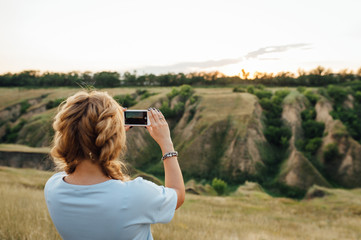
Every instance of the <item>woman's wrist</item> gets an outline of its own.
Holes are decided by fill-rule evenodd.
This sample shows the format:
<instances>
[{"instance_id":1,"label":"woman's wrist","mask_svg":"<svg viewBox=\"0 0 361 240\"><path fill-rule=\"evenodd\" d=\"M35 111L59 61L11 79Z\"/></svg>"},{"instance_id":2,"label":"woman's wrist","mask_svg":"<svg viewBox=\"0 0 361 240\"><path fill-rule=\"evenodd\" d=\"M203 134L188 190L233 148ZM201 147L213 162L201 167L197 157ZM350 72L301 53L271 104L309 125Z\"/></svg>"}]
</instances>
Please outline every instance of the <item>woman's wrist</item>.
<instances>
[{"instance_id":1,"label":"woman's wrist","mask_svg":"<svg viewBox=\"0 0 361 240\"><path fill-rule=\"evenodd\" d=\"M168 142L168 143L163 144L160 146L162 151L162 153L163 155L169 152L173 152L174 151L174 147L172 142Z\"/></svg>"}]
</instances>

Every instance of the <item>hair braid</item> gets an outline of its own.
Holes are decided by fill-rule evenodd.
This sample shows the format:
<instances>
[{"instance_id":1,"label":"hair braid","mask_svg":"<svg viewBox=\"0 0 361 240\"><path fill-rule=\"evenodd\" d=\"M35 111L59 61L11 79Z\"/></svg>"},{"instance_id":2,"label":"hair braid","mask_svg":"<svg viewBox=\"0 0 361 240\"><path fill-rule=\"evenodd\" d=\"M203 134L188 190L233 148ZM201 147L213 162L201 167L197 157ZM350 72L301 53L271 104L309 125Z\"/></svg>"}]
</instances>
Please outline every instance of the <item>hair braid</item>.
<instances>
[{"instance_id":1,"label":"hair braid","mask_svg":"<svg viewBox=\"0 0 361 240\"><path fill-rule=\"evenodd\" d=\"M125 141L126 139L124 125L124 118L122 113L122 109L116 101L105 92L93 91L89 93L82 91L70 97L65 102L60 105L58 114L56 115L53 127L55 131L54 142L51 154L58 169L66 171L68 174L74 172L78 164L85 159L90 159L95 163L99 164L105 174L114 179L126 180L129 178L123 173L125 165L119 160L119 156L125 152L126 146Z\"/></svg>"}]
</instances>

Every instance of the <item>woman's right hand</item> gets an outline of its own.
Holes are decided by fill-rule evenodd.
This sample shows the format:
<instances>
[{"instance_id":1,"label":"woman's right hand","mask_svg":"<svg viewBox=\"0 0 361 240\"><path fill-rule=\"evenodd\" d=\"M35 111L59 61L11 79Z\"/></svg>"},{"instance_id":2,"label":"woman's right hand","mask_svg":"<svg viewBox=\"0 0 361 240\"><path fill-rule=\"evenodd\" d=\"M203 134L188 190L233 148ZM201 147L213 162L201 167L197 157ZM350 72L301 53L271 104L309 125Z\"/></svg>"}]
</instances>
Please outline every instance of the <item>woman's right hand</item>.
<instances>
[{"instance_id":1,"label":"woman's right hand","mask_svg":"<svg viewBox=\"0 0 361 240\"><path fill-rule=\"evenodd\" d=\"M146 127L148 130L153 139L157 142L162 150L163 154L167 153L168 152L174 151L174 149L170 134L170 132L168 124L163 115L158 109L152 108L151 108L148 113L149 121L150 121L150 125Z\"/></svg>"}]
</instances>

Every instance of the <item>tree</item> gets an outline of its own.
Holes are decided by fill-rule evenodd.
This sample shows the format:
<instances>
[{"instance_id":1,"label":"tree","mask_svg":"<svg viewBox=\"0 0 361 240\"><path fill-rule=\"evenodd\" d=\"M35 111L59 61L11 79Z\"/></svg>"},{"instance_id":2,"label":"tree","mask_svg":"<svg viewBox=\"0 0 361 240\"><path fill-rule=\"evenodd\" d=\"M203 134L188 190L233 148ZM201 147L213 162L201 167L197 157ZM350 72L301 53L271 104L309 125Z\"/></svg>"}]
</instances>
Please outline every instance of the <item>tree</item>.
<instances>
[{"instance_id":1,"label":"tree","mask_svg":"<svg viewBox=\"0 0 361 240\"><path fill-rule=\"evenodd\" d=\"M310 71L310 74L315 75L322 76L324 74L325 68L321 66L319 66L314 69Z\"/></svg>"},{"instance_id":2,"label":"tree","mask_svg":"<svg viewBox=\"0 0 361 240\"><path fill-rule=\"evenodd\" d=\"M247 72L243 69L241 70L242 72L242 79L247 80L248 80L248 78L250 74L251 73Z\"/></svg>"},{"instance_id":3,"label":"tree","mask_svg":"<svg viewBox=\"0 0 361 240\"><path fill-rule=\"evenodd\" d=\"M135 70L133 74L127 71L123 74L123 76L122 80L124 81L124 85L126 85L131 86L136 84L136 72Z\"/></svg>"},{"instance_id":4,"label":"tree","mask_svg":"<svg viewBox=\"0 0 361 240\"><path fill-rule=\"evenodd\" d=\"M102 71L104 72L96 73L94 74L93 78L96 87L116 87L120 86L120 74L117 72L110 72Z\"/></svg>"}]
</instances>

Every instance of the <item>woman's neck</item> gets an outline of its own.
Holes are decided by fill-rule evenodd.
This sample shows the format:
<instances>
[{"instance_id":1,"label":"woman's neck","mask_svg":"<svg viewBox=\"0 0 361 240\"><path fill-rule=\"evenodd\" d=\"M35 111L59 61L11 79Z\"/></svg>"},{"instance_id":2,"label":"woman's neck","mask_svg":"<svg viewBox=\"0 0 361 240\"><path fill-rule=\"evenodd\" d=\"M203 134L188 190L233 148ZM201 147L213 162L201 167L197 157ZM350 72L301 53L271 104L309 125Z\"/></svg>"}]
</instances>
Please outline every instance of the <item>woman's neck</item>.
<instances>
[{"instance_id":1,"label":"woman's neck","mask_svg":"<svg viewBox=\"0 0 361 240\"><path fill-rule=\"evenodd\" d=\"M99 165L94 163L89 160L82 160L77 166L74 172L70 174L64 178L65 181L71 184L80 185L90 185L100 183L111 179L111 178L105 175Z\"/></svg>"}]
</instances>

